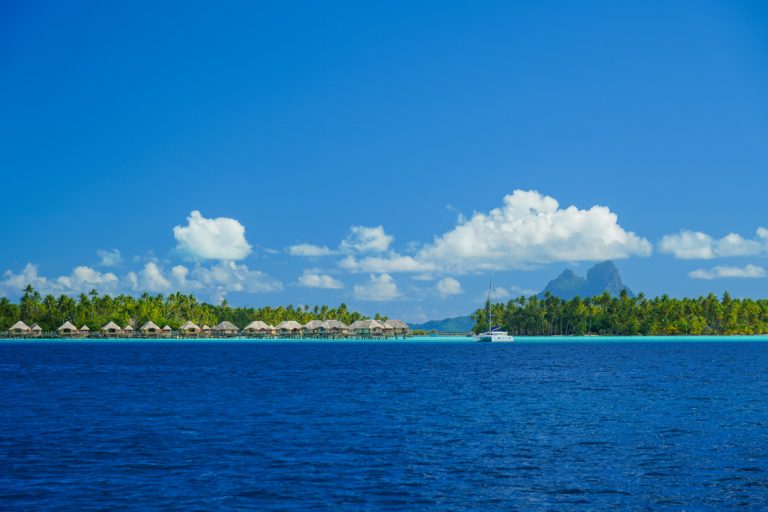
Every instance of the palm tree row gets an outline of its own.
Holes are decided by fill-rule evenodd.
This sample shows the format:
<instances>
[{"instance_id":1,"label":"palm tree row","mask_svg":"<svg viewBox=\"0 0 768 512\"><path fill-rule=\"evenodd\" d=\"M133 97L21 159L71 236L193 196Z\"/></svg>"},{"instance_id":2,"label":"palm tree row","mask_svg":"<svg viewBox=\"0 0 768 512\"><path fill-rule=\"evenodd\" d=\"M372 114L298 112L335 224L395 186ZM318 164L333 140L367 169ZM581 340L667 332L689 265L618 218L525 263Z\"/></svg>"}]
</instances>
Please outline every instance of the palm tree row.
<instances>
[{"instance_id":1,"label":"palm tree row","mask_svg":"<svg viewBox=\"0 0 768 512\"><path fill-rule=\"evenodd\" d=\"M768 300L733 299L727 291L720 299L713 294L704 297L673 299L666 295L649 299L642 294L632 298L624 291L619 297L612 297L607 293L596 297L565 300L548 294L544 298L530 297L520 297L505 303L492 304L492 310L494 327L502 327L512 334L525 336L586 335L736 335L768 334ZM481 332L488 329L487 307L473 312L474 332Z\"/></svg>"},{"instance_id":2,"label":"palm tree row","mask_svg":"<svg viewBox=\"0 0 768 512\"><path fill-rule=\"evenodd\" d=\"M230 321L241 327L254 320L261 320L273 326L285 320L295 320L302 324L315 319L323 320L336 319L348 324L368 317L357 312L349 311L346 303L334 308L326 306L286 306L254 308L250 307L232 307L225 301L218 305L200 302L191 294L174 293L167 296L144 294L138 297L127 295L100 295L94 290L87 294L82 294L75 298L66 295L42 297L35 289L28 285L18 303L13 303L7 298L0 298L0 331L7 329L19 319L29 324L38 323L44 331L53 331L65 321L71 321L77 326L88 325L96 329L112 320L120 325L141 325L150 320L161 325L169 325L175 329L188 319L199 325L207 324L212 326L224 320ZM376 319L386 319L377 314Z\"/></svg>"}]
</instances>

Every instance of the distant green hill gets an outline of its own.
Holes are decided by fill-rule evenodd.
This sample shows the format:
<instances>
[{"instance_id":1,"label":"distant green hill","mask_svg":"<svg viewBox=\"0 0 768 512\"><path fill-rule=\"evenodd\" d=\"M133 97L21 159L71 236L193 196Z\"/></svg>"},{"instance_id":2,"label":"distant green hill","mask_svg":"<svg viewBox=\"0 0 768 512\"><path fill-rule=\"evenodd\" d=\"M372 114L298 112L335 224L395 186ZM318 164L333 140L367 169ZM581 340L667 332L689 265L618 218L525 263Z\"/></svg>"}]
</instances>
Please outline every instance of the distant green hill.
<instances>
[{"instance_id":1,"label":"distant green hill","mask_svg":"<svg viewBox=\"0 0 768 512\"><path fill-rule=\"evenodd\" d=\"M470 315L465 316L455 317L441 320L434 320L419 324L409 324L410 330L421 330L443 332L469 332L472 328L474 323Z\"/></svg>"}]
</instances>

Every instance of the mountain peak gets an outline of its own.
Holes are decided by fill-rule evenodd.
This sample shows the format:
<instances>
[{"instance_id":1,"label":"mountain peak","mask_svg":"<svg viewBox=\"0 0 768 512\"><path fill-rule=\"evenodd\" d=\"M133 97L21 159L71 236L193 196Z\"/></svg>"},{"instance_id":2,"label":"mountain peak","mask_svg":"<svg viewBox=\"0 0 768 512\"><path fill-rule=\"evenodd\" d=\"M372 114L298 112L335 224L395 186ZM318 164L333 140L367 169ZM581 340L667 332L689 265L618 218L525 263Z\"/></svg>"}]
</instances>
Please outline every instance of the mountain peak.
<instances>
[{"instance_id":1,"label":"mountain peak","mask_svg":"<svg viewBox=\"0 0 768 512\"><path fill-rule=\"evenodd\" d=\"M566 269L555 279L549 282L546 287L537 297L543 298L547 291L558 298L569 299L577 296L588 297L599 295L607 291L610 295L617 296L625 289L632 297L632 291L623 284L617 266L609 260L595 265L587 271L586 279L576 275L571 269Z\"/></svg>"}]
</instances>

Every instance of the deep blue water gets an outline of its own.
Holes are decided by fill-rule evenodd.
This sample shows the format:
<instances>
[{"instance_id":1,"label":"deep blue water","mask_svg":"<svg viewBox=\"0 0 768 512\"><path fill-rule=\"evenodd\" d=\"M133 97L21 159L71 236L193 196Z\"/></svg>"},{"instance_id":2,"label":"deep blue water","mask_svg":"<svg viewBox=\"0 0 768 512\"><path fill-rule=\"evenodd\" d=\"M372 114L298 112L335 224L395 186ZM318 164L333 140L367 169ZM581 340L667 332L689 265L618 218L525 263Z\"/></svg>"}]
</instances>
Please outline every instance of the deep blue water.
<instances>
[{"instance_id":1,"label":"deep blue water","mask_svg":"<svg viewBox=\"0 0 768 512\"><path fill-rule=\"evenodd\" d=\"M297 342L206 343L0 342L0 510L530 510L763 510L768 509L768 343L534 343L500 344L451 343Z\"/></svg>"}]
</instances>

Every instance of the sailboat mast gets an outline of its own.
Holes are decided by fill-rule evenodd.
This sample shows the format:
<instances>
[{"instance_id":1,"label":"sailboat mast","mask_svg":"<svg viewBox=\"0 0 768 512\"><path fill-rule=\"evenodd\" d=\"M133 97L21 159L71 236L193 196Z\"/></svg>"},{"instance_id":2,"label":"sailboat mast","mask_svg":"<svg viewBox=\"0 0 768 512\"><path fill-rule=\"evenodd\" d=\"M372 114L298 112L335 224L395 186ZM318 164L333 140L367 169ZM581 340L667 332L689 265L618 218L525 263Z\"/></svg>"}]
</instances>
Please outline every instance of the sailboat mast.
<instances>
[{"instance_id":1,"label":"sailboat mast","mask_svg":"<svg viewBox=\"0 0 768 512\"><path fill-rule=\"evenodd\" d=\"M491 273L490 284L489 282L488 303L488 320L489 324L488 331L489 333L493 332L492 325L492 310L491 297L492 291L493 273Z\"/></svg>"}]
</instances>

